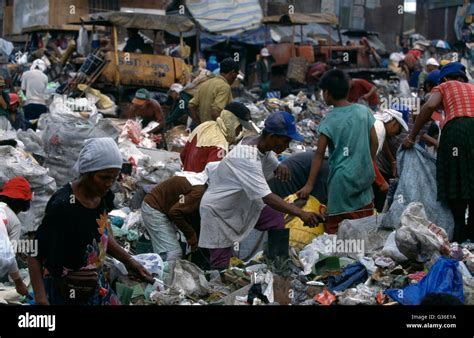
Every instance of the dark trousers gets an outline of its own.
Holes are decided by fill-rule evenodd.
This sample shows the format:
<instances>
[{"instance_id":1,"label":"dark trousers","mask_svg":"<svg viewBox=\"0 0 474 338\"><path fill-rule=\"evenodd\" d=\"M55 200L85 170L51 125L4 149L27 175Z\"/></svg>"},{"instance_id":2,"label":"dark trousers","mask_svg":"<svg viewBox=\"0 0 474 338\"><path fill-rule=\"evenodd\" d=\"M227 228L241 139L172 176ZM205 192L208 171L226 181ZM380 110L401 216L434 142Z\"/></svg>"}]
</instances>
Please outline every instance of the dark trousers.
<instances>
[{"instance_id":1,"label":"dark trousers","mask_svg":"<svg viewBox=\"0 0 474 338\"><path fill-rule=\"evenodd\" d=\"M453 241L461 243L469 239L474 242L474 201L458 200L452 200L448 202L453 215L455 225L453 237ZM469 208L467 227L466 222L465 216L467 208Z\"/></svg>"}]
</instances>

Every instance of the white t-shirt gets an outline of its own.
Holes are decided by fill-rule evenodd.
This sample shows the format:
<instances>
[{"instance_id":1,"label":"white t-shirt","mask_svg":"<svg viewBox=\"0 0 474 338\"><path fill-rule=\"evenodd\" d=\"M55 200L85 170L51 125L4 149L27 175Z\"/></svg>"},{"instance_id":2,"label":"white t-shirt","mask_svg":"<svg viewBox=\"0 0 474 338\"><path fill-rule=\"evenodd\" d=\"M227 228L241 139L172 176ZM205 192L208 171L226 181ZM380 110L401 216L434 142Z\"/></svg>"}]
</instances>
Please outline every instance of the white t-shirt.
<instances>
[{"instance_id":1,"label":"white t-shirt","mask_svg":"<svg viewBox=\"0 0 474 338\"><path fill-rule=\"evenodd\" d=\"M5 226L8 236L10 240L18 241L20 237L21 233L21 224L16 214L4 203L0 201L0 216ZM19 273L17 263L15 258L9 272L13 278L19 277Z\"/></svg>"},{"instance_id":2,"label":"white t-shirt","mask_svg":"<svg viewBox=\"0 0 474 338\"><path fill-rule=\"evenodd\" d=\"M44 73L37 69L23 72L21 88L24 92L25 90L26 100L25 105L32 104L39 104L46 105L46 92L48 81L48 77Z\"/></svg>"},{"instance_id":3,"label":"white t-shirt","mask_svg":"<svg viewBox=\"0 0 474 338\"><path fill-rule=\"evenodd\" d=\"M272 193L267 182L279 164L273 152L261 153L256 146L241 143L234 148L221 162L215 171L209 186L202 199L200 207L201 223L201 231L198 246L206 248L225 248L230 247L246 238L256 224L265 205L262 198Z\"/></svg>"}]
</instances>

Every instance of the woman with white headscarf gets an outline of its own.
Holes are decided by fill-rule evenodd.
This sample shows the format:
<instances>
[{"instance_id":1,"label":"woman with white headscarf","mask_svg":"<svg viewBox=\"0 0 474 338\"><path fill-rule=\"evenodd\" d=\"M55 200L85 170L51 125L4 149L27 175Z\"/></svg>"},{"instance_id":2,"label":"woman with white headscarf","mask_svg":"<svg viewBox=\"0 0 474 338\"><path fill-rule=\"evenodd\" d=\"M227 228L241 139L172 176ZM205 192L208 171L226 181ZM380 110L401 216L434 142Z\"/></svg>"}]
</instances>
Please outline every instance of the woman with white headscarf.
<instances>
[{"instance_id":1,"label":"woman with white headscarf","mask_svg":"<svg viewBox=\"0 0 474 338\"><path fill-rule=\"evenodd\" d=\"M114 140L109 138L86 139L74 169L79 173L79 178L58 190L48 201L43 220L36 233L38 244L38 255L28 260L30 274L37 304L52 304L111 305L120 303L105 277L102 269L107 253L122 262L130 272L134 272L147 281L152 281L151 275L122 248L118 245L113 236L107 215L113 208L114 196L110 189L117 179L122 166L122 157Z\"/></svg>"}]
</instances>

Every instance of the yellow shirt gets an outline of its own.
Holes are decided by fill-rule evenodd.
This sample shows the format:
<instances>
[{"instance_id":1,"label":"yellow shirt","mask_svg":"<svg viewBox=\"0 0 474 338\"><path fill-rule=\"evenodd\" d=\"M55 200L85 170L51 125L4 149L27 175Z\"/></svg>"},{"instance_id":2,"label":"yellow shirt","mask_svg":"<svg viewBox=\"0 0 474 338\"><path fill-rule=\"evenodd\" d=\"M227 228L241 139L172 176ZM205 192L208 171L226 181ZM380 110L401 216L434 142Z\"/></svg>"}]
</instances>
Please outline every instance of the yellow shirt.
<instances>
[{"instance_id":1,"label":"yellow shirt","mask_svg":"<svg viewBox=\"0 0 474 338\"><path fill-rule=\"evenodd\" d=\"M197 107L201 122L209 121L213 121L211 114L212 110L222 111L226 105L232 101L233 99L230 86L227 81L223 76L219 75L202 84L197 93L189 103L189 105Z\"/></svg>"}]
</instances>

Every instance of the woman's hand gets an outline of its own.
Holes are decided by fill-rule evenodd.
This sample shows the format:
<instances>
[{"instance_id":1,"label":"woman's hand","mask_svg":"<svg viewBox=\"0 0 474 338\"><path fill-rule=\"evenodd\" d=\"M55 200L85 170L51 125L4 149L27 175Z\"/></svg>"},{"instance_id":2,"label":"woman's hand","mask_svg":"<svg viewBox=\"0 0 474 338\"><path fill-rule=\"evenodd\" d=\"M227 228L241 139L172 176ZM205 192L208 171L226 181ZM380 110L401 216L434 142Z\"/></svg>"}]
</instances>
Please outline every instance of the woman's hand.
<instances>
[{"instance_id":1,"label":"woman's hand","mask_svg":"<svg viewBox=\"0 0 474 338\"><path fill-rule=\"evenodd\" d=\"M415 143L410 137L411 136L408 136L403 140L402 145L404 149L409 149L413 147Z\"/></svg>"},{"instance_id":2,"label":"woman's hand","mask_svg":"<svg viewBox=\"0 0 474 338\"><path fill-rule=\"evenodd\" d=\"M148 282L148 283L152 283L154 282L154 278L153 277L147 269L146 269L139 263L130 256L129 258L124 264L128 271L133 272L139 276L142 280Z\"/></svg>"},{"instance_id":3,"label":"woman's hand","mask_svg":"<svg viewBox=\"0 0 474 338\"><path fill-rule=\"evenodd\" d=\"M28 290L27 287L23 282L21 278L14 280L15 286L15 288L18 294L25 296L29 295L28 294Z\"/></svg>"}]
</instances>

